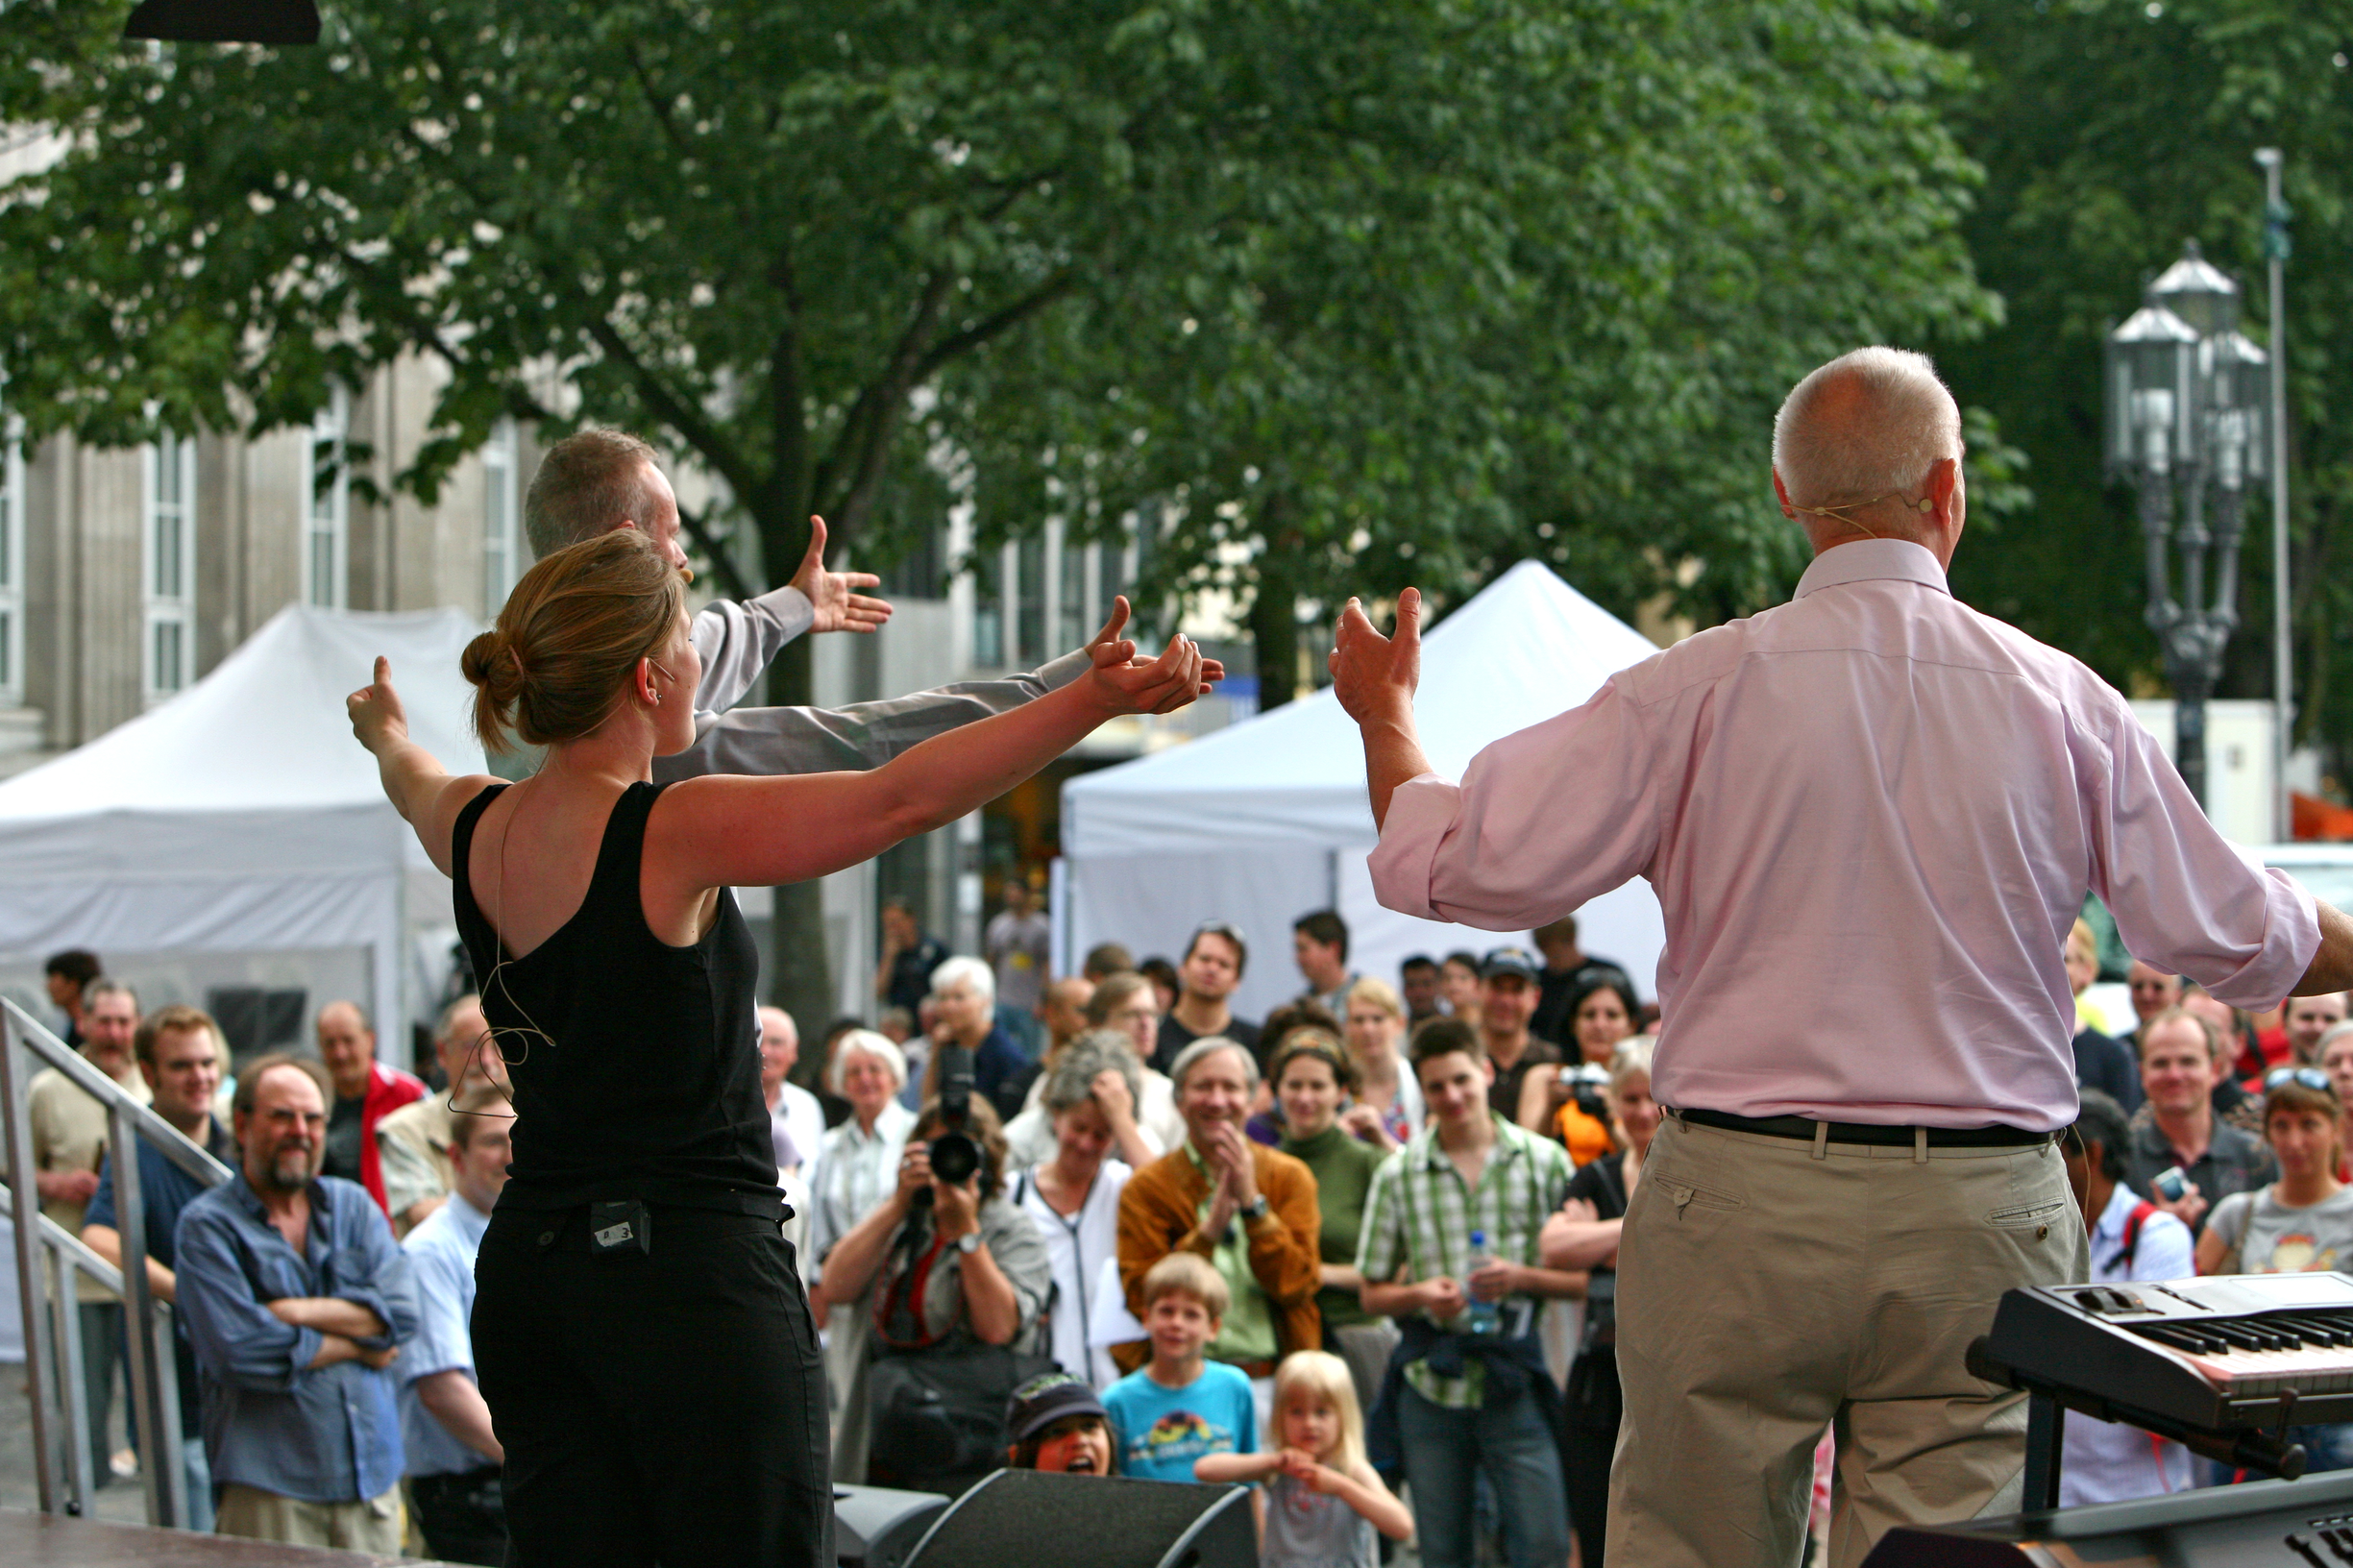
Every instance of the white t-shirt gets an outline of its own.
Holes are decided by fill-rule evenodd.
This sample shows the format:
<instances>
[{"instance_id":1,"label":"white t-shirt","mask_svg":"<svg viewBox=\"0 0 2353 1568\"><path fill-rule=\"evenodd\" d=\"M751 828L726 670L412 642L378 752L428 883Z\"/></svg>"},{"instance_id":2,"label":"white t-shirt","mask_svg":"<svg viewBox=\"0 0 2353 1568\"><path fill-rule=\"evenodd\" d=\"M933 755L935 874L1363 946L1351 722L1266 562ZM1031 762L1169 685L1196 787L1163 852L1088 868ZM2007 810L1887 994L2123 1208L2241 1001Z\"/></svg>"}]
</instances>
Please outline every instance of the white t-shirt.
<instances>
[{"instance_id":1,"label":"white t-shirt","mask_svg":"<svg viewBox=\"0 0 2353 1568\"><path fill-rule=\"evenodd\" d=\"M1047 1247L1055 1288L1050 1323L1050 1355L1064 1370L1087 1379L1098 1389L1107 1387L1120 1376L1107 1350L1088 1348L1088 1330L1104 1261L1116 1255L1118 1200L1133 1171L1121 1161L1107 1158L1078 1213L1066 1217L1056 1212L1038 1189L1035 1170L1026 1171L1016 1181L1014 1204L1030 1216Z\"/></svg>"},{"instance_id":2,"label":"white t-shirt","mask_svg":"<svg viewBox=\"0 0 2353 1568\"><path fill-rule=\"evenodd\" d=\"M2177 1443L2161 1439L2143 1430L2070 1411L2065 1420L2060 1502L2065 1507L2150 1497L2187 1489L2193 1484L2189 1452ZM2160 1211L2146 1215L2139 1228L2129 1265L2122 1257L2125 1228L2141 1196L2120 1182L2107 1207L2091 1229L2092 1284L2184 1279L2194 1274L2193 1237L2186 1224Z\"/></svg>"}]
</instances>

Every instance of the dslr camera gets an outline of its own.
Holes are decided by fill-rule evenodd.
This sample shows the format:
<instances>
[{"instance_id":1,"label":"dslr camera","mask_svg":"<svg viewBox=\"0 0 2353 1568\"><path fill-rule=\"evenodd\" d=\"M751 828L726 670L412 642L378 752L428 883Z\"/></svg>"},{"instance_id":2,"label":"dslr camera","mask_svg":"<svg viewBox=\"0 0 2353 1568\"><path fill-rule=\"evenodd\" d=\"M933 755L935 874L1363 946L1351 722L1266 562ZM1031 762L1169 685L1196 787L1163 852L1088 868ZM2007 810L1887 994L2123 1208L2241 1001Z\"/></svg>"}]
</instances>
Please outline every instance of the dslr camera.
<instances>
[{"instance_id":1,"label":"dslr camera","mask_svg":"<svg viewBox=\"0 0 2353 1568\"><path fill-rule=\"evenodd\" d=\"M1583 1115L1607 1126L1609 1120L1606 1098L1609 1076L1607 1069L1596 1064L1562 1065L1558 1070L1558 1080Z\"/></svg>"},{"instance_id":2,"label":"dslr camera","mask_svg":"<svg viewBox=\"0 0 2353 1568\"><path fill-rule=\"evenodd\" d=\"M969 1180L982 1164L982 1148L968 1132L971 1100L974 1090L974 1054L968 1047L950 1043L940 1048L939 1124L927 1145L931 1171L941 1180L954 1186Z\"/></svg>"}]
</instances>

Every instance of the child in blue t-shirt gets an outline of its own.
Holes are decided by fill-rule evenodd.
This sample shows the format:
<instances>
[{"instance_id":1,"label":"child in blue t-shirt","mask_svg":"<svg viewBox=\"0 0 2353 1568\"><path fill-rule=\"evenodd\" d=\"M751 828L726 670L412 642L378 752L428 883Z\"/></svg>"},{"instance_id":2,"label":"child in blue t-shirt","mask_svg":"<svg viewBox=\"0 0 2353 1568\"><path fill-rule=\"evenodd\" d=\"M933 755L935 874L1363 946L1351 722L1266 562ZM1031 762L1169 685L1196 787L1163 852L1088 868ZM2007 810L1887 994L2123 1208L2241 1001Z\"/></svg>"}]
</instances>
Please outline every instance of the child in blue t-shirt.
<instances>
[{"instance_id":1,"label":"child in blue t-shirt","mask_svg":"<svg viewBox=\"0 0 2353 1568\"><path fill-rule=\"evenodd\" d=\"M1216 1337L1230 1299L1225 1282L1206 1260L1186 1251L1163 1259L1147 1272L1143 1285L1144 1321L1153 1349L1148 1366L1116 1382L1103 1396L1116 1444L1121 1476L1192 1483L1195 1461L1207 1455L1255 1452L1255 1408L1249 1379L1237 1367L1205 1360L1205 1347Z\"/></svg>"}]
</instances>

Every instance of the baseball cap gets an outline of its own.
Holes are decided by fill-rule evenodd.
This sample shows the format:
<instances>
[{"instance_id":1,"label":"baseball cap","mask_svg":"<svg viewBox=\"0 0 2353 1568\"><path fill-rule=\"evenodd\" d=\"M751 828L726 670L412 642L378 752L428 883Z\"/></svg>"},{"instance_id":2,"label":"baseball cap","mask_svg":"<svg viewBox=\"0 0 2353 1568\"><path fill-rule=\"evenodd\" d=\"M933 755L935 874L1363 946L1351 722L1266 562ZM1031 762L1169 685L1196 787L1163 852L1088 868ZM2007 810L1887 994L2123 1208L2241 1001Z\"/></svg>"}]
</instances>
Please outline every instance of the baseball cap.
<instances>
[{"instance_id":1,"label":"baseball cap","mask_svg":"<svg viewBox=\"0 0 2353 1568\"><path fill-rule=\"evenodd\" d=\"M1489 980L1507 974L1533 981L1538 977L1541 968L1539 961L1524 949L1514 946L1505 946L1490 950L1483 957L1480 967L1480 979Z\"/></svg>"},{"instance_id":2,"label":"baseball cap","mask_svg":"<svg viewBox=\"0 0 2353 1568\"><path fill-rule=\"evenodd\" d=\"M1006 1421L1010 1440L1017 1443L1027 1440L1055 1422L1070 1415L1089 1415L1108 1419L1105 1409L1088 1381L1060 1370L1032 1378L1016 1388L1009 1399Z\"/></svg>"}]
</instances>

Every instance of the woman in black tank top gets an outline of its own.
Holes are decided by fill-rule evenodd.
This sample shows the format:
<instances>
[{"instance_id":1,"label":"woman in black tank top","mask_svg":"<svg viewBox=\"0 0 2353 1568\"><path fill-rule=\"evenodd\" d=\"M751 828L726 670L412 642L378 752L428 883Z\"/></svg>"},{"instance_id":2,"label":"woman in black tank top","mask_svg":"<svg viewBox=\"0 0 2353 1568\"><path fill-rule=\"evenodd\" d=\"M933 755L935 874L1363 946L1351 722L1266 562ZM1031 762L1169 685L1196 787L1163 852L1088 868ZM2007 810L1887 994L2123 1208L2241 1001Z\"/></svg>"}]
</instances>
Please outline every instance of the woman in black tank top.
<instances>
[{"instance_id":1,"label":"woman in black tank top","mask_svg":"<svg viewBox=\"0 0 2353 1568\"><path fill-rule=\"evenodd\" d=\"M757 1071L753 944L728 888L796 882L853 865L996 797L1114 715L1171 709L1205 690L1199 650L1180 636L1149 663L1117 638L1126 601L1093 646L1091 674L1024 706L925 743L869 773L764 778L711 776L653 787L650 761L692 745L698 665L679 575L639 531L625 527L549 554L519 582L492 629L466 649L478 732L496 750L509 726L549 752L537 775L512 788L487 776L453 778L409 738L386 661L348 702L355 734L379 759L386 793L454 886L455 912L516 1102L514 1163L478 1257L473 1338L478 1379L502 1446L511 1564L830 1564L832 1514L821 1360L790 1245Z\"/></svg>"}]
</instances>

